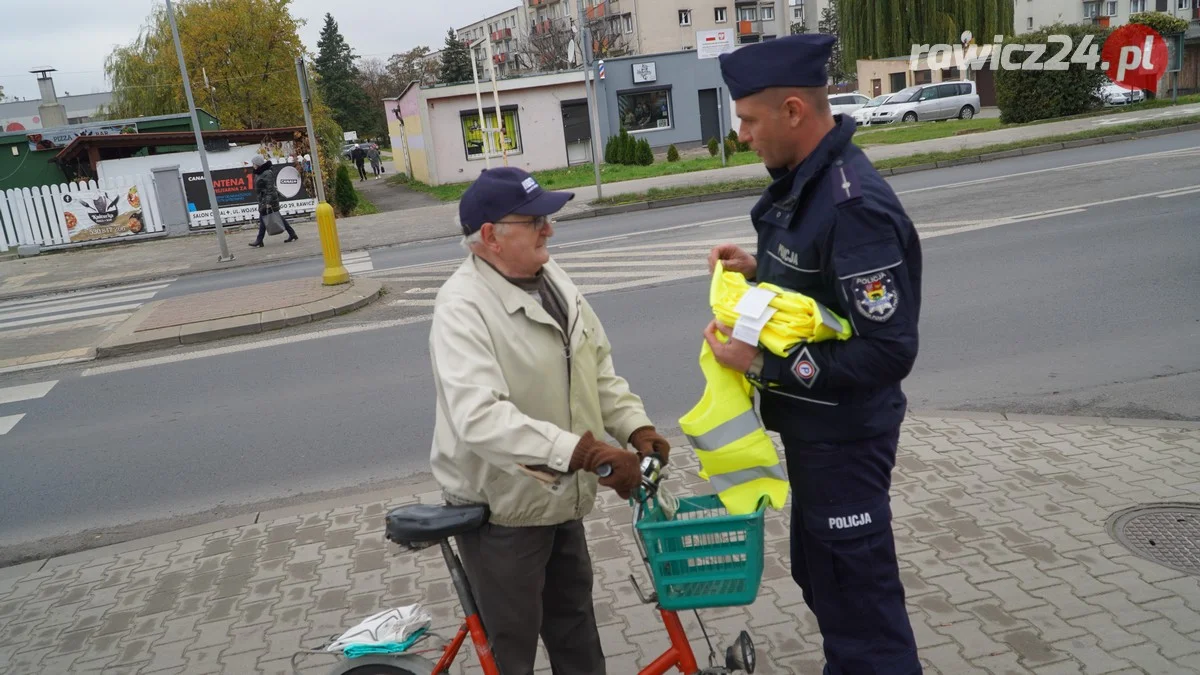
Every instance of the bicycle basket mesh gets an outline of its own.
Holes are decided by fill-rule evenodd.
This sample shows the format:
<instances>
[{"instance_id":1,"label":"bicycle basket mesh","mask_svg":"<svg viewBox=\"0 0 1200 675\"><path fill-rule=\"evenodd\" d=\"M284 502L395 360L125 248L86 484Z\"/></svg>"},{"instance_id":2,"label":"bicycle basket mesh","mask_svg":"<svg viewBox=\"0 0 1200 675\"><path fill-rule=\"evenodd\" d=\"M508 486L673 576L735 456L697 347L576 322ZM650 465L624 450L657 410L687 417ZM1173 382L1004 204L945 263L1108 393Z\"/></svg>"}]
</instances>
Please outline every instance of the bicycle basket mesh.
<instances>
[{"instance_id":1,"label":"bicycle basket mesh","mask_svg":"<svg viewBox=\"0 0 1200 675\"><path fill-rule=\"evenodd\" d=\"M754 513L743 516L729 515L716 495L683 498L673 519L669 521L655 504L638 523L636 527L643 540L659 603L664 609L675 610L748 605L754 601L760 586L763 569L764 504Z\"/></svg>"}]
</instances>

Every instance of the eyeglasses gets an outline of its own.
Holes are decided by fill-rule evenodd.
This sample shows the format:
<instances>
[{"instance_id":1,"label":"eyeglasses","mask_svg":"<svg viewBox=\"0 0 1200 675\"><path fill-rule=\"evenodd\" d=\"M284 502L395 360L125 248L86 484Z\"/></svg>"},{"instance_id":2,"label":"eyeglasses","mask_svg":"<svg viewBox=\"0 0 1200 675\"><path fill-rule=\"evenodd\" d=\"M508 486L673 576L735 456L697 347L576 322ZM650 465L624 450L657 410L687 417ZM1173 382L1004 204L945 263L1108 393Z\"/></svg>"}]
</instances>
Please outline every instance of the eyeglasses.
<instances>
[{"instance_id":1,"label":"eyeglasses","mask_svg":"<svg viewBox=\"0 0 1200 675\"><path fill-rule=\"evenodd\" d=\"M542 229L548 225L554 223L553 219L548 216L538 216L530 220L521 220L517 221L511 220L501 220L496 222L499 224L509 224L530 226L538 230Z\"/></svg>"}]
</instances>

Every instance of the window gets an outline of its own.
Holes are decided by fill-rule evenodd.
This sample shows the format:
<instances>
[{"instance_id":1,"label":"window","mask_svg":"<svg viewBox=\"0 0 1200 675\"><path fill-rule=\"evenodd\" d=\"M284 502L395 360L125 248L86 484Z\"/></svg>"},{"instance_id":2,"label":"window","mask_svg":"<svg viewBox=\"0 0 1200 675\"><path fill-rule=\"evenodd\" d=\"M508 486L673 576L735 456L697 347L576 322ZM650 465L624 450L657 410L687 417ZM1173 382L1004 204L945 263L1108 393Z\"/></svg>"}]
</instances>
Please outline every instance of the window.
<instances>
[{"instance_id":1,"label":"window","mask_svg":"<svg viewBox=\"0 0 1200 675\"><path fill-rule=\"evenodd\" d=\"M727 8L723 7L718 7L714 9L714 21L717 23L723 23L727 22Z\"/></svg>"},{"instance_id":2,"label":"window","mask_svg":"<svg viewBox=\"0 0 1200 675\"><path fill-rule=\"evenodd\" d=\"M1084 18L1096 18L1099 14L1099 2L1086 2L1084 5Z\"/></svg>"},{"instance_id":3,"label":"window","mask_svg":"<svg viewBox=\"0 0 1200 675\"><path fill-rule=\"evenodd\" d=\"M460 114L466 156L468 160L482 160L487 149L487 143L483 132L480 128L478 111L465 111ZM511 154L521 152L520 130L517 115L517 108L514 106L510 108L501 107L504 135L504 150ZM493 129L496 125L495 108L491 110L484 110L484 119L487 127ZM492 151L499 154L501 150L500 146L501 134L492 133Z\"/></svg>"},{"instance_id":4,"label":"window","mask_svg":"<svg viewBox=\"0 0 1200 675\"><path fill-rule=\"evenodd\" d=\"M1146 0L1130 0L1130 14L1142 13L1146 11Z\"/></svg>"},{"instance_id":5,"label":"window","mask_svg":"<svg viewBox=\"0 0 1200 675\"><path fill-rule=\"evenodd\" d=\"M671 128L672 124L670 98L670 92L666 89L618 93L618 111L620 122L628 131L632 132Z\"/></svg>"},{"instance_id":6,"label":"window","mask_svg":"<svg viewBox=\"0 0 1200 675\"><path fill-rule=\"evenodd\" d=\"M753 7L739 9L739 21L757 21L757 10Z\"/></svg>"},{"instance_id":7,"label":"window","mask_svg":"<svg viewBox=\"0 0 1200 675\"><path fill-rule=\"evenodd\" d=\"M1027 20L1027 29L1032 30L1034 27L1034 21L1033 17L1028 17Z\"/></svg>"},{"instance_id":8,"label":"window","mask_svg":"<svg viewBox=\"0 0 1200 675\"><path fill-rule=\"evenodd\" d=\"M678 14L680 26L690 26L692 22L691 19L691 10L679 10Z\"/></svg>"},{"instance_id":9,"label":"window","mask_svg":"<svg viewBox=\"0 0 1200 675\"><path fill-rule=\"evenodd\" d=\"M793 7L793 19L798 22L803 20L803 7Z\"/></svg>"},{"instance_id":10,"label":"window","mask_svg":"<svg viewBox=\"0 0 1200 675\"><path fill-rule=\"evenodd\" d=\"M770 6L762 6L760 10L761 17L763 21L774 21L774 7Z\"/></svg>"},{"instance_id":11,"label":"window","mask_svg":"<svg viewBox=\"0 0 1200 675\"><path fill-rule=\"evenodd\" d=\"M1118 12L1118 0L1108 0L1106 3L1106 9L1105 16L1116 16Z\"/></svg>"},{"instance_id":12,"label":"window","mask_svg":"<svg viewBox=\"0 0 1200 675\"><path fill-rule=\"evenodd\" d=\"M1178 0L1178 9L1182 10L1186 10L1191 8L1192 4L1192 0Z\"/></svg>"},{"instance_id":13,"label":"window","mask_svg":"<svg viewBox=\"0 0 1200 675\"><path fill-rule=\"evenodd\" d=\"M634 29L633 18L632 14L625 14L623 18L624 18L624 33L632 33Z\"/></svg>"}]
</instances>

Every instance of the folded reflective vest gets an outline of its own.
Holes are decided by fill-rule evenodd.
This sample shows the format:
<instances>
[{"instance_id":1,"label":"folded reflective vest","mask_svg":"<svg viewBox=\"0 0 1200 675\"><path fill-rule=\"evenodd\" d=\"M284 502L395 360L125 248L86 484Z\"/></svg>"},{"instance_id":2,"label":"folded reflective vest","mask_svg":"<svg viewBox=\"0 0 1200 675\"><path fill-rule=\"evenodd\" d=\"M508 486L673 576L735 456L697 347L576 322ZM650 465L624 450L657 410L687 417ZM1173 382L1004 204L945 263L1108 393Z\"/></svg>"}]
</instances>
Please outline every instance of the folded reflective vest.
<instances>
[{"instance_id":1,"label":"folded reflective vest","mask_svg":"<svg viewBox=\"0 0 1200 675\"><path fill-rule=\"evenodd\" d=\"M790 485L778 457L778 452L762 425L754 409L751 384L744 374L719 365L706 340L702 345L699 362L707 383L701 401L679 420L682 431L688 438L700 462L700 476L710 482L728 512L733 516L754 513L765 498L774 509L783 509ZM849 323L806 296L763 283L758 287L776 294L751 321L750 331L761 323L760 345L784 357L797 343L848 338L851 333ZM715 317L726 325L735 325L743 315L737 308L751 288L742 274L726 271L718 263L710 289L710 301ZM725 337L718 332L718 339L725 341ZM759 294L760 305L765 296Z\"/></svg>"}]
</instances>

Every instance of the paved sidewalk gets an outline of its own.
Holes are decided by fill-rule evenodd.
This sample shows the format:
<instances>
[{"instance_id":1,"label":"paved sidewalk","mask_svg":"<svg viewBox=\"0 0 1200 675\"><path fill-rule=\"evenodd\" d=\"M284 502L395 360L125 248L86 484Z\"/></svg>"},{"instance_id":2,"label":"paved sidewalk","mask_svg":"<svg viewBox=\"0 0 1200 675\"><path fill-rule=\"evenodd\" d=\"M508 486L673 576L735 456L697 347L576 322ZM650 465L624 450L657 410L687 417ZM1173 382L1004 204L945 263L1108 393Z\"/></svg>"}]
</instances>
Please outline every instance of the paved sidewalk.
<instances>
[{"instance_id":1,"label":"paved sidewalk","mask_svg":"<svg viewBox=\"0 0 1200 675\"><path fill-rule=\"evenodd\" d=\"M50 292L157 279L185 274L319 256L321 252L315 221L293 223L301 238L285 247L268 238L266 248L250 249L246 245L256 237L257 225L229 233L228 245L236 260L223 263L217 262L218 247L214 234L199 234L136 244L86 248L23 259L0 260L0 300ZM452 202L337 220L342 252L456 236L457 205ZM867 147L866 154L874 160L977 147L1073 132L1130 121L1200 113L1200 104L1140 112L1125 113L1021 127L911 143ZM642 192L652 189L763 177L768 175L761 164L733 167L602 185L604 196ZM572 188L578 197L563 211L563 215L591 210L587 203L596 197L595 185ZM372 192L381 185L370 185Z\"/></svg>"},{"instance_id":2,"label":"paved sidewalk","mask_svg":"<svg viewBox=\"0 0 1200 675\"><path fill-rule=\"evenodd\" d=\"M1151 502L1195 501L1200 488L1200 424L1110 423L1100 420L925 413L905 424L893 495L895 527L914 628L929 674L1200 673L1200 578L1137 557L1106 533L1106 520L1123 509ZM415 555L399 553L382 538L386 509L406 503L438 501L438 493L427 483L413 495L381 495L252 516L157 538L0 570L0 671L18 673L230 673L290 673L290 659L297 650L316 647L366 616L382 609L422 602L434 616L434 632L449 639L457 622L451 583L435 548ZM773 511L768 519L765 582L752 607L701 612L716 645L725 645L747 625L758 645L759 673L820 673L820 634L788 573L788 514ZM596 570L595 598L611 674L632 674L666 646L651 607L641 605L627 577L632 570L643 585L647 580L630 533L628 506L607 492L587 524ZM688 449L677 449L671 488L684 495L703 489ZM324 673L333 659L312 655L300 661L304 673ZM686 624L701 661L709 654L690 614ZM454 673L478 673L473 655Z\"/></svg>"}]
</instances>

